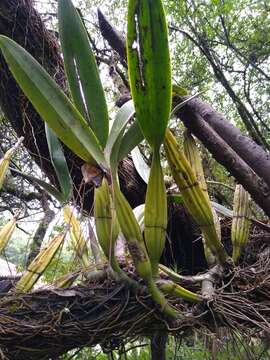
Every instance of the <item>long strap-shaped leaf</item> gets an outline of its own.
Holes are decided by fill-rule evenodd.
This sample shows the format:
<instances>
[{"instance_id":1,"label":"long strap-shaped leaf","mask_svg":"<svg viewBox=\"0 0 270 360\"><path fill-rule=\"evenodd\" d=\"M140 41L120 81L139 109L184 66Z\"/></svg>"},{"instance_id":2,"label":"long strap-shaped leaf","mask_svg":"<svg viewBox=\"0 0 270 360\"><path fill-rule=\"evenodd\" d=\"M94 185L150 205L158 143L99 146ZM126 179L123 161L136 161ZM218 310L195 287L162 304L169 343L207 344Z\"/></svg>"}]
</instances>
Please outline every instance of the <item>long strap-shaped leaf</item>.
<instances>
[{"instance_id":1,"label":"long strap-shaped leaf","mask_svg":"<svg viewBox=\"0 0 270 360\"><path fill-rule=\"evenodd\" d=\"M20 46L10 39L4 36L0 36L0 47L11 72L22 89L44 121L46 121L60 139L64 143L77 155L87 162L96 162L106 168L106 165L102 150L95 135L79 112L56 84L49 75L35 59Z\"/></svg>"},{"instance_id":2,"label":"long strap-shaped leaf","mask_svg":"<svg viewBox=\"0 0 270 360\"><path fill-rule=\"evenodd\" d=\"M130 119L134 114L134 106L132 101L130 100L121 107L118 112L115 119L110 132L105 150L105 156L108 163L110 163L111 168L112 172L116 171L118 164L118 157L119 149L123 136L124 131L127 124Z\"/></svg>"},{"instance_id":3,"label":"long strap-shaped leaf","mask_svg":"<svg viewBox=\"0 0 270 360\"><path fill-rule=\"evenodd\" d=\"M141 131L141 129L139 125L137 120L135 120L127 130L123 136L120 146L119 150L118 159L120 161L126 157L135 147L143 141L144 137Z\"/></svg>"},{"instance_id":4,"label":"long strap-shaped leaf","mask_svg":"<svg viewBox=\"0 0 270 360\"><path fill-rule=\"evenodd\" d=\"M161 0L129 0L128 15L127 52L128 57L129 75L131 85L131 89L136 111L136 115L144 135L151 146L159 147L163 140L168 122L171 108L171 93L172 93L170 60L168 43L167 28L164 11Z\"/></svg>"},{"instance_id":5,"label":"long strap-shaped leaf","mask_svg":"<svg viewBox=\"0 0 270 360\"><path fill-rule=\"evenodd\" d=\"M83 23L77 11L70 0L58 0L58 7L59 30L61 45L63 51L65 68L73 100L78 110L90 120L90 125L103 148L106 143L108 135L108 112L104 93L100 79L95 57L90 46L87 32Z\"/></svg>"},{"instance_id":6,"label":"long strap-shaped leaf","mask_svg":"<svg viewBox=\"0 0 270 360\"><path fill-rule=\"evenodd\" d=\"M60 142L55 134L52 129L49 128L47 124L45 124L46 136L49 150L51 159L53 165L60 185L62 197L63 197L63 201L67 201L71 195L71 191L72 187L70 174L64 154Z\"/></svg>"}]
</instances>

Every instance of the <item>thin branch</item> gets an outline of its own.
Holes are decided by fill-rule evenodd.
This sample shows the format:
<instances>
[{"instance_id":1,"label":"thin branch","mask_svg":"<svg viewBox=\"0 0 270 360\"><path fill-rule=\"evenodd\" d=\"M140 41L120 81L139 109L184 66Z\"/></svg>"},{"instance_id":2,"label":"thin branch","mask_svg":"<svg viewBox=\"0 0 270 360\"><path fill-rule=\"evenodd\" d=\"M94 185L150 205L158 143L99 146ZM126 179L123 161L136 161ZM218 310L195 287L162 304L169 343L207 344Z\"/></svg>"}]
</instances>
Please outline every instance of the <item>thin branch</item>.
<instances>
[{"instance_id":1,"label":"thin branch","mask_svg":"<svg viewBox=\"0 0 270 360\"><path fill-rule=\"evenodd\" d=\"M236 94L232 88L229 82L220 68L216 63L212 55L210 50L206 39L201 35L197 33L196 28L195 30L192 26L192 30L198 39L198 40L194 39L189 33L174 26L170 28L183 34L196 45L207 59L211 66L218 81L219 80L225 89L235 105L240 116L247 130L256 143L263 146L270 151L270 147L261 133L257 125L252 116L246 107L241 100Z\"/></svg>"},{"instance_id":2,"label":"thin branch","mask_svg":"<svg viewBox=\"0 0 270 360\"><path fill-rule=\"evenodd\" d=\"M18 189L13 186L8 184L4 184L2 192L4 192L8 193L8 194L16 197L21 200L28 202L34 200L41 200L43 196L42 193L38 192L25 192Z\"/></svg>"},{"instance_id":3,"label":"thin branch","mask_svg":"<svg viewBox=\"0 0 270 360\"><path fill-rule=\"evenodd\" d=\"M269 81L270 81L270 76L269 76L259 67L256 64L252 59L243 54L230 40L230 39L223 16L221 15L219 16L224 33L226 40L226 45L236 53L237 57L241 62L243 64L249 64ZM246 60L244 61L246 62L244 63L242 59Z\"/></svg>"}]
</instances>

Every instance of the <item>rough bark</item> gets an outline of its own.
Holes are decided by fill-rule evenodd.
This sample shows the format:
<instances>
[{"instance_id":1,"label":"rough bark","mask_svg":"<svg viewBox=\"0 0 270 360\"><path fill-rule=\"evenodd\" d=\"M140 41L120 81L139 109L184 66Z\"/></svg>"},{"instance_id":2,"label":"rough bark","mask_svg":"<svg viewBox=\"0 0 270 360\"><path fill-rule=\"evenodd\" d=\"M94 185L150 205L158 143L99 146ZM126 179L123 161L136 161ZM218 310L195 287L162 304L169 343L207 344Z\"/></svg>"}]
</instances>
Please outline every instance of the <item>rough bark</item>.
<instances>
[{"instance_id":1,"label":"rough bark","mask_svg":"<svg viewBox=\"0 0 270 360\"><path fill-rule=\"evenodd\" d=\"M31 0L4 0L0 2L0 33L13 39L28 50L45 68L60 86L65 88L65 81L63 75L63 68L57 42L53 36L46 30L40 18L34 9ZM24 136L24 144L33 158L54 184L57 183L52 166L49 160L49 155L44 130L44 123L23 94L12 77L2 56L0 56L0 104L5 116L9 120L11 125L19 136Z\"/></svg>"},{"instance_id":2,"label":"rough bark","mask_svg":"<svg viewBox=\"0 0 270 360\"><path fill-rule=\"evenodd\" d=\"M0 298L1 306L0 329L5 327L5 331L0 331L0 348L7 358L11 360L27 360L34 359L43 360L60 355L71 349L99 344L106 349L113 349L120 346L121 342L140 336L150 336L157 331L166 331L166 320L158 310L154 308L151 299L147 294L136 295L131 293L124 287L109 282L105 287L100 284L90 286L82 286L67 290L46 290L27 295L27 305L23 295L15 297L8 295L4 298ZM179 326L190 326L184 322ZM14 310L10 312L12 305ZM153 308L150 312L149 308Z\"/></svg>"},{"instance_id":3,"label":"rough bark","mask_svg":"<svg viewBox=\"0 0 270 360\"><path fill-rule=\"evenodd\" d=\"M124 65L126 66L126 57L127 59L126 52L125 37L116 29L108 22L106 18L100 10L98 8L98 15L99 27L102 35L108 42L111 47L116 51L117 51L121 58Z\"/></svg>"},{"instance_id":4,"label":"rough bark","mask_svg":"<svg viewBox=\"0 0 270 360\"><path fill-rule=\"evenodd\" d=\"M225 326L241 333L249 338L250 334L262 331L269 332L270 310L269 251L260 251L265 247L263 236L260 232L261 245L258 247L258 238L254 237L253 241L249 250L253 258L247 257L249 261L236 268L234 275L228 274L219 283L217 279L214 299L198 304L190 303L180 298L168 297L169 301L179 310L179 319L168 319L153 301L143 286L135 293L122 284L117 284L105 270L88 274L89 280L83 284L67 289L45 288L26 294L0 294L0 346L3 356L10 360L43 360L53 358L75 348L90 347L99 344L108 351L119 347L124 343L144 336L151 337L159 333L166 336L166 333L183 337L196 329L202 329L205 334L208 330L212 333ZM137 278L130 266L125 266L128 275ZM198 290L199 284L195 285L190 283L188 288Z\"/></svg>"}]
</instances>

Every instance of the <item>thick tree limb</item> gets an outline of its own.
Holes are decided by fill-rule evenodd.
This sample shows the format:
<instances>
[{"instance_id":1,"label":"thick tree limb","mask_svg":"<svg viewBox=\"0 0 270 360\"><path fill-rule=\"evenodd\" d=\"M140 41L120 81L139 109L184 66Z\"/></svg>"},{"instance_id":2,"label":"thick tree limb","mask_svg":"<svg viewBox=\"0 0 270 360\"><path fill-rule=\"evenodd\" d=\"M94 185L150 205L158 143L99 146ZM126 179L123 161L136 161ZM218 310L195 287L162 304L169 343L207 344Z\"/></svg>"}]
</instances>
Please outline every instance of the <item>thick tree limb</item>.
<instances>
[{"instance_id":1,"label":"thick tree limb","mask_svg":"<svg viewBox=\"0 0 270 360\"><path fill-rule=\"evenodd\" d=\"M198 112L194 111L193 107L188 105L180 109L177 114L182 120L187 128L199 139L200 139L205 146L219 163L223 165L250 194L255 202L263 209L268 216L270 216L270 189L264 181L264 180L257 175L243 160L211 127L208 123L205 122L203 118Z\"/></svg>"},{"instance_id":2,"label":"thick tree limb","mask_svg":"<svg viewBox=\"0 0 270 360\"><path fill-rule=\"evenodd\" d=\"M57 289L53 288L38 290L29 294L0 294L0 342L1 350L8 360L42 360L54 358L72 349L99 344L109 350L119 347L122 342L131 341L139 336L150 337L158 333L186 336L190 333L190 329L203 329L204 333L209 329L211 333L219 327L227 327L242 332L245 328L245 335L250 331L269 331L270 304L269 299L270 290L269 271L269 253L261 252L257 246L258 257L256 261L247 266L236 269L234 276L226 279L217 288L214 299L210 303L195 305L179 299L169 298L170 302L179 309L179 319L173 320L168 320L156 306L144 289L135 294L124 286L117 284L106 276L106 271L100 271L86 284L68 289ZM130 276L133 270L128 269Z\"/></svg>"},{"instance_id":3,"label":"thick tree limb","mask_svg":"<svg viewBox=\"0 0 270 360\"><path fill-rule=\"evenodd\" d=\"M82 286L67 290L56 290L35 292L31 294L13 297L11 295L1 299L0 306L0 337L1 349L9 360L35 359L42 360L60 355L71 349L83 346L93 346L98 344L107 349L118 347L121 342L141 336L149 336L159 330L167 331L166 321L158 310L154 308L151 299L147 294L135 295L122 286L107 283L104 287L100 284L89 286ZM190 326L183 322L180 327ZM13 305L14 311L9 311Z\"/></svg>"},{"instance_id":4,"label":"thick tree limb","mask_svg":"<svg viewBox=\"0 0 270 360\"><path fill-rule=\"evenodd\" d=\"M186 108L193 112L199 113L202 117L231 148L257 173L267 184L270 188L270 155L265 151L250 138L242 134L241 131L226 120L223 115L217 112L208 104L195 97L187 103Z\"/></svg>"}]
</instances>

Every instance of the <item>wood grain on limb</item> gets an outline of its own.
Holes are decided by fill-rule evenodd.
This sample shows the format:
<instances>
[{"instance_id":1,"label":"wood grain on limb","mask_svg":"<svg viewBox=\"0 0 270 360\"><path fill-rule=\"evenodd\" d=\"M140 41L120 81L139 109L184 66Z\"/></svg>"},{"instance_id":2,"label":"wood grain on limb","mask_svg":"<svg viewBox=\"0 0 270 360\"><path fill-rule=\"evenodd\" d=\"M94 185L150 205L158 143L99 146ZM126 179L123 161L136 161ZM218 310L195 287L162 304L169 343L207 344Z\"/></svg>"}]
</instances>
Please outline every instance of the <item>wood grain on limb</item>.
<instances>
[{"instance_id":1,"label":"wood grain on limb","mask_svg":"<svg viewBox=\"0 0 270 360\"><path fill-rule=\"evenodd\" d=\"M264 211L270 217L270 190L264 180L258 176L236 152L219 136L203 118L202 116L191 107L185 106L176 113L181 119L189 130L200 140L218 162L226 168L245 189L249 192L253 199Z\"/></svg>"},{"instance_id":2,"label":"wood grain on limb","mask_svg":"<svg viewBox=\"0 0 270 360\"><path fill-rule=\"evenodd\" d=\"M232 277L224 277L224 287L217 287L215 296L213 300L197 307L192 303L171 297L167 299L179 309L180 318L176 320L170 320L164 316L160 308L154 305L153 301L143 287L136 294L122 284L118 284L114 281L110 272L106 269L88 273L88 281L83 284L66 289L59 289L52 287L44 287L27 294L15 294L11 291L7 294L1 294L0 301L1 314L0 319L0 339L1 349L8 359L17 360L48 360L65 353L71 349L81 348L85 346L90 347L100 343L103 349L112 350L129 341L136 340L140 337L151 337L158 333L166 336L166 333L183 338L190 335L190 331L197 329L207 333L208 328L212 334L220 327L240 332L245 331L246 336L263 331L269 331L270 316L269 307L270 282L269 277L269 253L264 251L266 243L267 235L260 232L261 244L255 236L248 251L253 250L255 257L247 257L252 261L236 268L237 273ZM129 276L133 276L133 268L127 265L126 270ZM243 278L248 286L248 291L243 291ZM8 279L1 279L5 287Z\"/></svg>"},{"instance_id":3,"label":"wood grain on limb","mask_svg":"<svg viewBox=\"0 0 270 360\"><path fill-rule=\"evenodd\" d=\"M247 136L243 135L239 129L227 121L226 120L223 115L217 112L208 104L198 98L194 98L187 103L186 108L193 112L198 112L202 117L216 132L219 136L223 138L226 142L254 171L258 175L263 178L263 179L270 188L270 155L260 146L255 143L252 139ZM183 97L184 100L187 97Z\"/></svg>"}]
</instances>

